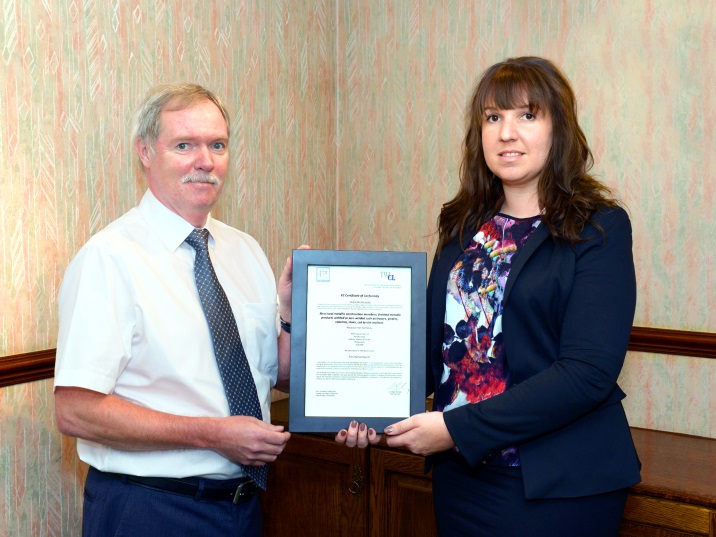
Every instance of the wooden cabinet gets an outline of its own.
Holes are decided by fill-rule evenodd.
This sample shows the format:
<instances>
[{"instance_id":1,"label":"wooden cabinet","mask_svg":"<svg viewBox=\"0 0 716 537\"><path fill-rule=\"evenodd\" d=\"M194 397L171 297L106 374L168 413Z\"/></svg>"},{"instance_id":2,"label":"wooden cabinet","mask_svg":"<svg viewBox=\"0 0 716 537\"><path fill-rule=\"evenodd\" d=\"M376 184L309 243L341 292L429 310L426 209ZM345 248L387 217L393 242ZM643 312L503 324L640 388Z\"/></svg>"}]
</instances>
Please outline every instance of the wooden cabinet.
<instances>
[{"instance_id":1,"label":"wooden cabinet","mask_svg":"<svg viewBox=\"0 0 716 537\"><path fill-rule=\"evenodd\" d=\"M642 464L642 482L631 489L622 524L621 536L683 537L697 536L716 537L716 440L642 429L633 428L632 433Z\"/></svg>"},{"instance_id":2,"label":"wooden cabinet","mask_svg":"<svg viewBox=\"0 0 716 537\"><path fill-rule=\"evenodd\" d=\"M378 446L370 448L370 537L434 537L436 533L432 499L432 487L430 475L424 475L425 458L382 446Z\"/></svg>"},{"instance_id":3,"label":"wooden cabinet","mask_svg":"<svg viewBox=\"0 0 716 537\"><path fill-rule=\"evenodd\" d=\"M334 439L313 435L294 434L279 459L271 466L267 489L263 496L265 537L299 536L304 537L432 537L436 535L433 512L431 478L424 474L424 458L386 447L374 447L365 450L348 448L335 444Z\"/></svg>"},{"instance_id":4,"label":"wooden cabinet","mask_svg":"<svg viewBox=\"0 0 716 537\"><path fill-rule=\"evenodd\" d=\"M335 444L332 436L293 434L285 451L273 465L269 475L268 492L264 494L264 533L266 537L300 536L305 537L432 537L436 535L432 501L431 475L424 475L424 459L404 451L390 448L382 444L365 449L351 449ZM716 537L716 440L640 429L631 429L641 461L643 482L631 488L620 533L624 537ZM283 402L274 414L275 422L285 424Z\"/></svg>"},{"instance_id":5,"label":"wooden cabinet","mask_svg":"<svg viewBox=\"0 0 716 537\"><path fill-rule=\"evenodd\" d=\"M348 448L336 444L332 439L309 435L293 434L280 458L270 468L267 492L263 494L264 537L368 537L368 451Z\"/></svg>"},{"instance_id":6,"label":"wooden cabinet","mask_svg":"<svg viewBox=\"0 0 716 537\"><path fill-rule=\"evenodd\" d=\"M716 536L716 510L706 508L675 501L635 494L631 494L628 499L620 535L624 537L638 536L661 537L684 537L701 536L712 537Z\"/></svg>"}]
</instances>

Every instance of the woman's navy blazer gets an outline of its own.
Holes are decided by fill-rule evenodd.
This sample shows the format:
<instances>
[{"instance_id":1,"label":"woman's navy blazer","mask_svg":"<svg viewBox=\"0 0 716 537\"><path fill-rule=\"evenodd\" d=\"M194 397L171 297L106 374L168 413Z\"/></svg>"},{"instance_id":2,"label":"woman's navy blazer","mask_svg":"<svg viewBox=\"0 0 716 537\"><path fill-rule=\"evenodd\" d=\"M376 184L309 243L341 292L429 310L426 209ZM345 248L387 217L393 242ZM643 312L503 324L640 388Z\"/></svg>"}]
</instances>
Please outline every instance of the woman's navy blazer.
<instances>
[{"instance_id":1,"label":"woman's navy blazer","mask_svg":"<svg viewBox=\"0 0 716 537\"><path fill-rule=\"evenodd\" d=\"M574 246L552 239L545 224L538 227L515 258L504 290L502 331L509 374L507 391L487 400L446 411L443 418L458 449L469 465L478 465L511 445L519 448L526 498L578 497L625 488L640 481L640 466L621 401L626 395L617 385L632 327L636 298L635 270L633 265L631 223L622 208L602 208L592 216L604 233L587 223L581 237L587 240ZM436 387L443 373L442 351L447 282L451 269L472 237L465 237L462 245L456 238L434 260L428 285L427 308L428 386Z\"/></svg>"}]
</instances>

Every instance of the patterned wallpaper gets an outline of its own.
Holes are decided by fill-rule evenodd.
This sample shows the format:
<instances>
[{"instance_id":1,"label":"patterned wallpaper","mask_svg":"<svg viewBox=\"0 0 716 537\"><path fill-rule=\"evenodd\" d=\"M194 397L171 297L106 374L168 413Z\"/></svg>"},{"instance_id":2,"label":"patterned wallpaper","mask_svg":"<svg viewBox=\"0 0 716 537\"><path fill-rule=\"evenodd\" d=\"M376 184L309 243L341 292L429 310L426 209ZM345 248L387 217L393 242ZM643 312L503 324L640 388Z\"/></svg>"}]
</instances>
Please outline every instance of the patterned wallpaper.
<instances>
[{"instance_id":1,"label":"patterned wallpaper","mask_svg":"<svg viewBox=\"0 0 716 537\"><path fill-rule=\"evenodd\" d=\"M3 2L0 102L0 165L3 195L0 216L0 249L2 272L2 303L14 305L0 312L0 356L54 347L57 328L55 297L66 265L87 238L133 206L144 192L143 178L135 173L128 137L132 112L149 87L159 82L190 81L209 86L226 99L232 115L232 173L216 216L254 235L262 243L275 267L299 240L309 240L317 246L330 247L334 236L335 211L332 134L334 122L334 7L323 2L312 3L310 9L287 2L192 2L188 1L100 2Z\"/></svg>"},{"instance_id":2,"label":"patterned wallpaper","mask_svg":"<svg viewBox=\"0 0 716 537\"><path fill-rule=\"evenodd\" d=\"M225 96L232 115L232 171L217 217L256 236L277 271L292 248L305 241L319 248L433 251L435 222L440 207L456 190L466 100L480 71L506 56L536 54L550 57L563 67L578 93L582 123L595 155L595 170L629 205L635 232L635 253L640 288L636 324L715 332L716 185L711 178L716 153L714 92L715 4L710 0L573 1L283 0L162 0L2 1L0 15L0 356L55 347L57 326L55 298L66 264L89 236L136 204L145 187L133 169L128 137L130 112L149 86L160 81L197 81ZM0 535L74 535L78 532L84 468L77 464L73 443L54 430L51 380L0 389ZM714 360L631 353L622 376L628 414L633 425L716 437L716 364Z\"/></svg>"},{"instance_id":3,"label":"patterned wallpaper","mask_svg":"<svg viewBox=\"0 0 716 537\"><path fill-rule=\"evenodd\" d=\"M716 3L706 0L682 2L654 1L607 2L526 0L522 1L388 2L339 2L337 40L337 248L425 250L432 254L436 243L435 222L441 206L456 192L466 104L479 72L506 57L535 54L551 58L563 68L577 92L581 122L594 153L596 174L614 190L630 211L634 232L634 251L639 289L635 325L716 333L716 253L716 182L712 178L716 163L716 95L715 91ZM716 438L716 360L630 353L620 381L629 395L624 404L632 425Z\"/></svg>"},{"instance_id":4,"label":"patterned wallpaper","mask_svg":"<svg viewBox=\"0 0 716 537\"><path fill-rule=\"evenodd\" d=\"M549 57L564 69L578 96L581 122L596 158L594 170L626 203L633 220L639 291L636 325L716 332L714 252L716 248L716 181L711 180L716 163L716 93L714 89L716 62L709 56L716 47L715 3L709 0L674 3L663 1L593 2L549 2L542 0L466 2L371 2L339 2L337 75L338 91L337 245L341 247L434 250L436 237L432 235L440 206L456 192L465 107L479 72L506 57L535 54Z\"/></svg>"}]
</instances>

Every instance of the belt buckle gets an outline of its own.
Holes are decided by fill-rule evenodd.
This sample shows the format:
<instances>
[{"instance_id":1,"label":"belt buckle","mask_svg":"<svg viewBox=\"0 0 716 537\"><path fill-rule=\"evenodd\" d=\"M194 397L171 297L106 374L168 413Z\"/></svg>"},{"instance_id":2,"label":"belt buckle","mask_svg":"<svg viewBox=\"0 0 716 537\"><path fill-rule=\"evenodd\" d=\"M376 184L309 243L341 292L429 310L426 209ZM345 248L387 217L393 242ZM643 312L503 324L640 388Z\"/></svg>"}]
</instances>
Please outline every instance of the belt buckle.
<instances>
[{"instance_id":1,"label":"belt buckle","mask_svg":"<svg viewBox=\"0 0 716 537\"><path fill-rule=\"evenodd\" d=\"M252 498L256 492L257 488L257 484L251 479L245 482L240 484L237 488L233 498L233 503L237 505L246 501Z\"/></svg>"}]
</instances>

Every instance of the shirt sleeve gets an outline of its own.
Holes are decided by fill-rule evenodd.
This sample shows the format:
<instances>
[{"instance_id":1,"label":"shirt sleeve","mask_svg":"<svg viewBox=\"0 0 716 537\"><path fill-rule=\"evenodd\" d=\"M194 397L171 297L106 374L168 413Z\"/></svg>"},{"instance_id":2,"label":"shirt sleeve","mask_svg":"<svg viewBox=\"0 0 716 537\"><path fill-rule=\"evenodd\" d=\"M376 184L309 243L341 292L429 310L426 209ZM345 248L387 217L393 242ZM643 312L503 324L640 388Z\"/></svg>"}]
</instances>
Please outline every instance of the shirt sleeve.
<instances>
[{"instance_id":1,"label":"shirt sleeve","mask_svg":"<svg viewBox=\"0 0 716 537\"><path fill-rule=\"evenodd\" d=\"M59 330L54 385L79 387L103 393L112 393L117 379L130 357L135 312L132 303L132 290L120 267L105 246L91 241L80 252L68 267L58 295L59 315Z\"/></svg>"}]
</instances>

